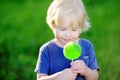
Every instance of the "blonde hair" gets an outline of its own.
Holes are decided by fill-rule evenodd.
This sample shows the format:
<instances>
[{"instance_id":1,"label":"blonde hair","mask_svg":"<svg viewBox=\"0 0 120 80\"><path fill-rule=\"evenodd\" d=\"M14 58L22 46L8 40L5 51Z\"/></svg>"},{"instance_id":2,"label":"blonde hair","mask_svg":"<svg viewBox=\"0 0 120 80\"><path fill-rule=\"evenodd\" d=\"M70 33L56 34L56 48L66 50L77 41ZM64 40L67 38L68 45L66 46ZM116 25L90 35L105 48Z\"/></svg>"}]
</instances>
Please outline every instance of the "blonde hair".
<instances>
[{"instance_id":1,"label":"blonde hair","mask_svg":"<svg viewBox=\"0 0 120 80\"><path fill-rule=\"evenodd\" d=\"M70 18L72 20L71 23L72 25L69 26L75 27L77 25L81 28L81 32L87 31L89 29L90 25L88 20L88 16L85 9L84 5L81 0L54 0L50 6L49 6L47 14L47 18L46 20L51 29L53 28L55 24L60 26L61 24L62 26L62 19L64 16L71 15Z\"/></svg>"}]
</instances>

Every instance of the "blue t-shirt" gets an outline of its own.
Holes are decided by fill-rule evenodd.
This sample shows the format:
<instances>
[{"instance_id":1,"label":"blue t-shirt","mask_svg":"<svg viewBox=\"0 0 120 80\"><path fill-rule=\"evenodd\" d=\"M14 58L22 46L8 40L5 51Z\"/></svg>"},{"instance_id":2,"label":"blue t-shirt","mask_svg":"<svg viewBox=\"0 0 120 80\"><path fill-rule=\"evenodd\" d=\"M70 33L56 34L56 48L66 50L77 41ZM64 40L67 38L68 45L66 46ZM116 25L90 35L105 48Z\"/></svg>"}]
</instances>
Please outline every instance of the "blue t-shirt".
<instances>
[{"instance_id":1,"label":"blue t-shirt","mask_svg":"<svg viewBox=\"0 0 120 80\"><path fill-rule=\"evenodd\" d=\"M51 75L57 72L64 70L65 68L69 68L71 67L70 65L71 61L65 58L63 54L63 48L58 46L58 45L52 40L48 42L43 45L40 49L37 63L35 70L35 72L39 73L43 73L46 74ZM88 67L92 69L99 69L97 62L96 57L93 46L91 42L85 39L81 39L80 37L79 42L79 43L82 49L82 53L80 57L76 60L83 60ZM85 80L84 77L85 76L81 76L80 73L78 76L77 74L77 79L75 80Z\"/></svg>"}]
</instances>

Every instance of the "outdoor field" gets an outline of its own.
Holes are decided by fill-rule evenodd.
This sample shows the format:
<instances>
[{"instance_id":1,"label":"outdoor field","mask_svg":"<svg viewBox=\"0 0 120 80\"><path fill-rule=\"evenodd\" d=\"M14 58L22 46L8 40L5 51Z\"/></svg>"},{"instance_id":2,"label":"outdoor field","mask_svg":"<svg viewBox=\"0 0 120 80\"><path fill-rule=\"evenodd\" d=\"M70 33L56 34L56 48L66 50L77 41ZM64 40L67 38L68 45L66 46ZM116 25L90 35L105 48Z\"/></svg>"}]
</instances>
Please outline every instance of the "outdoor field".
<instances>
[{"instance_id":1,"label":"outdoor field","mask_svg":"<svg viewBox=\"0 0 120 80\"><path fill-rule=\"evenodd\" d=\"M54 38L54 36L51 30L48 26L46 22L46 16L48 7L52 1L53 0L0 0L0 80L35 80L36 78L36 74L34 71L36 64L36 63L38 56L39 48L46 42ZM120 7L120 0L83 0L84 3L89 17L90 19L91 27L89 31L81 34L80 36L81 38L85 38L89 40L93 43L96 54L97 60L100 68L99 73L99 80L120 80Z\"/></svg>"}]
</instances>

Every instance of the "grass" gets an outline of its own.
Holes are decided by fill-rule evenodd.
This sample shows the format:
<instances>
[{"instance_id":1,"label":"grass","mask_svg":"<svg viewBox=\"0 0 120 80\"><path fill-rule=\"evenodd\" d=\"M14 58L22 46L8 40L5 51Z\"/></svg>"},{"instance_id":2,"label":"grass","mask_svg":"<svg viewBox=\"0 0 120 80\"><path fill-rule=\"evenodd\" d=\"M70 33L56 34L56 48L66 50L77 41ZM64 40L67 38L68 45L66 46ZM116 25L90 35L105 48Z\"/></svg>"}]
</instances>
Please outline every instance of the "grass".
<instances>
[{"instance_id":1,"label":"grass","mask_svg":"<svg viewBox=\"0 0 120 80\"><path fill-rule=\"evenodd\" d=\"M41 1L37 0L33 1L34 0L22 0L17 2L16 0L6 0L6 2L2 0L1 0L0 7L0 54L3 58L0 58L1 64L1 70L0 74L3 79L4 77L4 80L12 80L16 79L19 80L19 78L25 80L33 79L34 80L36 78L36 74L33 72L36 63L39 47L45 42L53 38L53 36L52 31L51 31L46 23L46 15L47 9L51 1L52 0L45 0ZM99 66L100 66L99 76L99 80L119 80L120 70L119 68L120 64L119 65L120 59L120 54L119 56L120 51L119 49L120 45L119 36L120 32L119 28L120 14L119 16L120 11L119 6L119 1L105 0L107 1L99 1L91 0L93 1L87 0L85 0L85 4L88 14L90 18L91 26L92 26L88 32L81 34L81 37L87 38L87 39L91 40L94 45ZM16 73L20 75L16 75L16 74ZM23 73L19 72L22 71ZM33 77L28 77L31 76Z\"/></svg>"},{"instance_id":2,"label":"grass","mask_svg":"<svg viewBox=\"0 0 120 80\"><path fill-rule=\"evenodd\" d=\"M120 57L119 52L120 54L119 46L120 48L119 33L120 33L119 28L119 24L120 18L119 14L120 10L118 9L118 5L114 2L107 2L105 3L93 6L88 6L88 12L90 16L92 26L91 31L85 34L87 35L91 34L91 35L87 37L92 40L95 46L96 53L97 55L98 61L100 68L100 72L99 70L100 75L99 80L119 80L120 69L117 67L120 66L119 61L120 63Z\"/></svg>"}]
</instances>

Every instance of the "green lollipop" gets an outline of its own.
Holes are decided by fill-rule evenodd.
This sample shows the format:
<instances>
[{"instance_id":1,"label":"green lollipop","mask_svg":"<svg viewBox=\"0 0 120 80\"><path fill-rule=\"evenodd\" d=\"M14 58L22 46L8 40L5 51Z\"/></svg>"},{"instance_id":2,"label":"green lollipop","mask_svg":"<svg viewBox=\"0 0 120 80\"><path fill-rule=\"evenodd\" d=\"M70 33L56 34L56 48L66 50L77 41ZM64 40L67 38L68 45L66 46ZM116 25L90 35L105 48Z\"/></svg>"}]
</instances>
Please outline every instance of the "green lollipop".
<instances>
[{"instance_id":1,"label":"green lollipop","mask_svg":"<svg viewBox=\"0 0 120 80\"><path fill-rule=\"evenodd\" d=\"M78 43L74 42L71 42L67 43L64 47L64 51L63 49L64 55L67 59L72 60L72 61L76 59L81 55L82 51L81 47Z\"/></svg>"}]
</instances>

